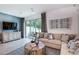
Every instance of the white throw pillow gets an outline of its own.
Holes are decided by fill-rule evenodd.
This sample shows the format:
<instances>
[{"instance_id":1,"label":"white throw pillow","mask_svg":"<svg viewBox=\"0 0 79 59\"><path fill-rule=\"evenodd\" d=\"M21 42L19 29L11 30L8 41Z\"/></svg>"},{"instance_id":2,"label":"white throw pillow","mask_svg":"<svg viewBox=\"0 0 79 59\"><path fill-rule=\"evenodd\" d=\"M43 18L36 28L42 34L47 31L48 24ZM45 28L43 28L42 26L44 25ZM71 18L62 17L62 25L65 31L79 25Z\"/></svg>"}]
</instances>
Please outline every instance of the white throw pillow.
<instances>
[{"instance_id":1,"label":"white throw pillow","mask_svg":"<svg viewBox=\"0 0 79 59\"><path fill-rule=\"evenodd\" d=\"M53 39L53 35L51 34L49 34L49 39Z\"/></svg>"}]
</instances>

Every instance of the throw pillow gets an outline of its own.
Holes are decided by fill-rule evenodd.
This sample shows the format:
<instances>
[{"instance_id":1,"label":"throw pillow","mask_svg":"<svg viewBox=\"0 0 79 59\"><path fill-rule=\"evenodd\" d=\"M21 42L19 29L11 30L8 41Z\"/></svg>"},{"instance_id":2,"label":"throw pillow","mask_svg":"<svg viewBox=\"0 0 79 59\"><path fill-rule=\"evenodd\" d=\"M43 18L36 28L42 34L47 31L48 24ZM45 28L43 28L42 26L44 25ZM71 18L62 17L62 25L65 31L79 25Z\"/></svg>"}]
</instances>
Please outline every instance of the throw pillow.
<instances>
[{"instance_id":1,"label":"throw pillow","mask_svg":"<svg viewBox=\"0 0 79 59\"><path fill-rule=\"evenodd\" d=\"M66 43L68 43L69 36L65 34L63 35L62 36L61 40Z\"/></svg>"},{"instance_id":2,"label":"throw pillow","mask_svg":"<svg viewBox=\"0 0 79 59\"><path fill-rule=\"evenodd\" d=\"M76 48L76 42L75 44L74 40L70 40L68 43L68 47L71 49L75 50Z\"/></svg>"},{"instance_id":3,"label":"throw pillow","mask_svg":"<svg viewBox=\"0 0 79 59\"><path fill-rule=\"evenodd\" d=\"M49 34L49 40L52 39L53 39L53 35L51 34Z\"/></svg>"},{"instance_id":4,"label":"throw pillow","mask_svg":"<svg viewBox=\"0 0 79 59\"><path fill-rule=\"evenodd\" d=\"M70 40L72 40L76 37L75 36L74 34L70 34L69 37L68 43Z\"/></svg>"}]
</instances>

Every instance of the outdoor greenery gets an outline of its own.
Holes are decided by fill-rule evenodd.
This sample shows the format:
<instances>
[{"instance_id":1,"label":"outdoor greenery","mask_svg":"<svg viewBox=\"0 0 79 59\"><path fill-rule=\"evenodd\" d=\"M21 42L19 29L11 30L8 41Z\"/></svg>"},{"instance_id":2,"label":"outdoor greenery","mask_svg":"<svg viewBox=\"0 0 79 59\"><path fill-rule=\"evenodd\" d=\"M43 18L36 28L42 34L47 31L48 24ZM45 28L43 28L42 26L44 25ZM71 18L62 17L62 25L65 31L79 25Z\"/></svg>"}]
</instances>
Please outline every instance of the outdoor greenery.
<instances>
[{"instance_id":1,"label":"outdoor greenery","mask_svg":"<svg viewBox=\"0 0 79 59\"><path fill-rule=\"evenodd\" d=\"M36 19L34 20L27 20L26 23L26 27L29 27L29 31L31 31L27 34L30 36L35 37L35 34L38 30L40 33L41 27L41 19Z\"/></svg>"},{"instance_id":2,"label":"outdoor greenery","mask_svg":"<svg viewBox=\"0 0 79 59\"><path fill-rule=\"evenodd\" d=\"M26 26L28 26L40 29L41 27L41 20L39 19L37 20L28 20L28 22L26 22Z\"/></svg>"}]
</instances>

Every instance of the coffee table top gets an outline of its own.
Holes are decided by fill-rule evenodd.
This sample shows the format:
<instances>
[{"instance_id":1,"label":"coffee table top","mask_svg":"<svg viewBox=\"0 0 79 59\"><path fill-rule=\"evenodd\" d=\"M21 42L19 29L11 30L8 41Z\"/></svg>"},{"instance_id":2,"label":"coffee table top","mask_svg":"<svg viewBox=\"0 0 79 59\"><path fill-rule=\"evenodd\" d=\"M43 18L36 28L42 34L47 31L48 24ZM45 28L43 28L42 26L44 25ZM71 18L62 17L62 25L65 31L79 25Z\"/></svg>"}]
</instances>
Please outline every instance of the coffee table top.
<instances>
[{"instance_id":1,"label":"coffee table top","mask_svg":"<svg viewBox=\"0 0 79 59\"><path fill-rule=\"evenodd\" d=\"M31 49L31 48L34 48L32 47L34 45L34 47L37 47L38 49L41 49L45 47L44 43L42 42L40 40L38 46L36 46L36 44L35 43L32 43L31 42L26 44L25 46L26 49ZM32 45L32 46L31 45Z\"/></svg>"}]
</instances>

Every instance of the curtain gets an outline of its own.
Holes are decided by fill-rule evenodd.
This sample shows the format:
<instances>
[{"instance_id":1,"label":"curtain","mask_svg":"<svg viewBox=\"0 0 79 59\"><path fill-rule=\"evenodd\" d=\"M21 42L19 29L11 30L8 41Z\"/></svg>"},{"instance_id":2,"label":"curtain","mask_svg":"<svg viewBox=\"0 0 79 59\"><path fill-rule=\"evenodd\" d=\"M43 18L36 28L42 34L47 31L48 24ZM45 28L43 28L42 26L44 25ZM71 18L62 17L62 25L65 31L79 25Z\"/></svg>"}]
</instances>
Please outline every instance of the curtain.
<instances>
[{"instance_id":1,"label":"curtain","mask_svg":"<svg viewBox=\"0 0 79 59\"><path fill-rule=\"evenodd\" d=\"M24 18L21 18L20 23L20 28L21 34L21 38L24 38Z\"/></svg>"},{"instance_id":2,"label":"curtain","mask_svg":"<svg viewBox=\"0 0 79 59\"><path fill-rule=\"evenodd\" d=\"M44 12L45 13L41 13L41 24L42 22L41 27L41 32L47 32L47 28L46 17L46 13Z\"/></svg>"}]
</instances>

